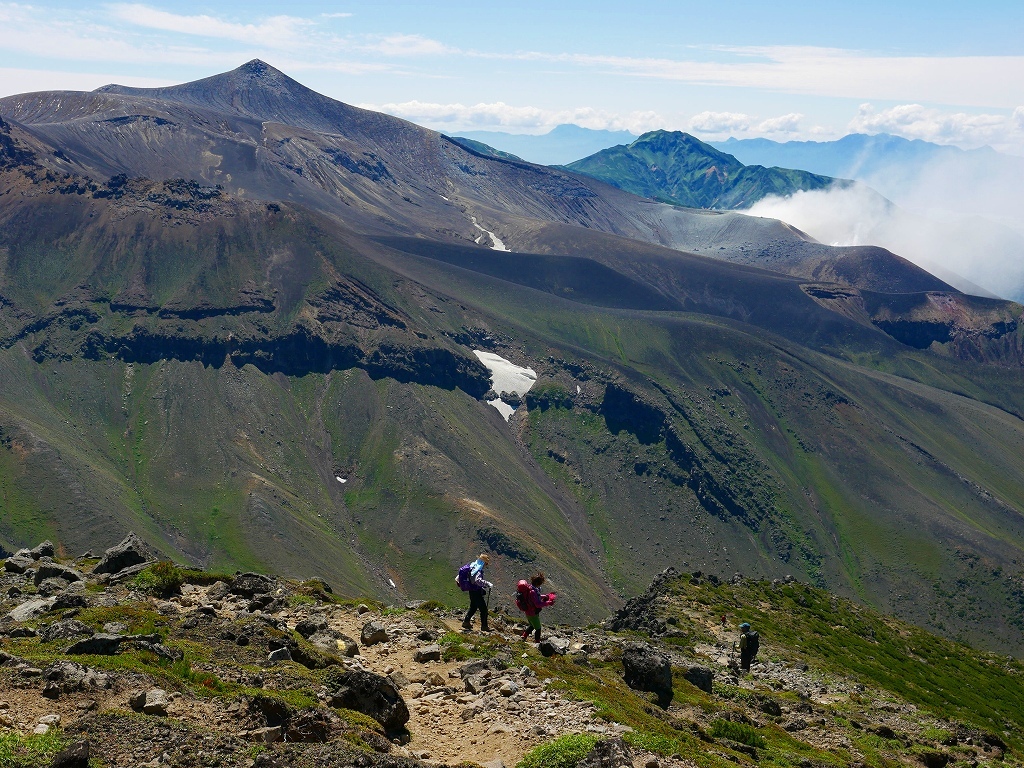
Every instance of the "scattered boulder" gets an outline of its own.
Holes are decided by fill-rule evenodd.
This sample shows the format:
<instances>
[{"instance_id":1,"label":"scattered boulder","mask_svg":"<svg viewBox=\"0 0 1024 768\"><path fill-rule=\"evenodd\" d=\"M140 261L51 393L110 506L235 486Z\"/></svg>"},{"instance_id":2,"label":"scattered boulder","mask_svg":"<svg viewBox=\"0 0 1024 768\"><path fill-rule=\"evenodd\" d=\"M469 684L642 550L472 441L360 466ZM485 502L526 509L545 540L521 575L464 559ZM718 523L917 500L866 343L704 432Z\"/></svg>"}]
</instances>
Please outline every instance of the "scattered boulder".
<instances>
[{"instance_id":1,"label":"scattered boulder","mask_svg":"<svg viewBox=\"0 0 1024 768\"><path fill-rule=\"evenodd\" d=\"M37 564L37 569L33 580L35 585L38 586L48 579L59 579L65 582L77 582L83 580L83 575L71 567L49 560L40 560ZM66 583L60 587L66 587Z\"/></svg>"},{"instance_id":2,"label":"scattered boulder","mask_svg":"<svg viewBox=\"0 0 1024 768\"><path fill-rule=\"evenodd\" d=\"M49 768L89 768L90 750L90 746L88 741L85 740L74 743L58 753L49 764Z\"/></svg>"},{"instance_id":3,"label":"scattered boulder","mask_svg":"<svg viewBox=\"0 0 1024 768\"><path fill-rule=\"evenodd\" d=\"M633 768L633 762L632 753L630 749L620 737L597 742L589 754L578 763L577 768Z\"/></svg>"},{"instance_id":4,"label":"scattered boulder","mask_svg":"<svg viewBox=\"0 0 1024 768\"><path fill-rule=\"evenodd\" d=\"M15 555L8 558L4 561L4 567L7 572L17 574L24 574L27 570L35 566L35 560L30 557L18 555Z\"/></svg>"},{"instance_id":5,"label":"scattered boulder","mask_svg":"<svg viewBox=\"0 0 1024 768\"><path fill-rule=\"evenodd\" d=\"M56 595L52 608L52 610L66 610L75 608L79 609L88 607L89 602L82 588L84 582L75 582Z\"/></svg>"},{"instance_id":6,"label":"scattered boulder","mask_svg":"<svg viewBox=\"0 0 1024 768\"><path fill-rule=\"evenodd\" d=\"M368 646L388 641L388 634L385 627L379 621L370 621L365 624L361 632L361 641L363 645Z\"/></svg>"},{"instance_id":7,"label":"scattered boulder","mask_svg":"<svg viewBox=\"0 0 1024 768\"><path fill-rule=\"evenodd\" d=\"M134 532L130 532L118 545L106 550L100 561L92 571L96 574L102 574L107 573L112 574L119 573L128 567L142 565L153 559L148 547Z\"/></svg>"},{"instance_id":8,"label":"scattered boulder","mask_svg":"<svg viewBox=\"0 0 1024 768\"><path fill-rule=\"evenodd\" d=\"M265 744L269 744L282 741L284 737L284 729L280 726L273 726L256 729L248 733L249 738L257 742Z\"/></svg>"},{"instance_id":9,"label":"scattered boulder","mask_svg":"<svg viewBox=\"0 0 1024 768\"><path fill-rule=\"evenodd\" d=\"M275 586L275 582L270 578L264 575L250 572L239 575L234 578L230 586L230 591L235 594L238 594L251 599L257 595L262 595L272 592Z\"/></svg>"},{"instance_id":10,"label":"scattered boulder","mask_svg":"<svg viewBox=\"0 0 1024 768\"><path fill-rule=\"evenodd\" d=\"M403 729L410 716L406 703L392 682L381 676L365 670L349 670L334 677L333 682L337 687L329 702L330 706L351 709L375 718L387 731L397 731Z\"/></svg>"},{"instance_id":11,"label":"scattered boulder","mask_svg":"<svg viewBox=\"0 0 1024 768\"><path fill-rule=\"evenodd\" d=\"M224 599L231 591L230 585L223 581L217 581L207 589L206 594L207 599L211 601L216 601Z\"/></svg>"},{"instance_id":12,"label":"scattered boulder","mask_svg":"<svg viewBox=\"0 0 1024 768\"><path fill-rule=\"evenodd\" d=\"M129 702L130 706L136 711L142 712L148 715L161 716L167 716L168 702L166 692L162 689L155 688L147 691L140 691L131 696Z\"/></svg>"},{"instance_id":13,"label":"scattered boulder","mask_svg":"<svg viewBox=\"0 0 1024 768\"><path fill-rule=\"evenodd\" d=\"M322 633L327 631L328 627L326 620L321 618L311 618L300 621L296 624L295 629L303 638L309 639L314 635L318 633Z\"/></svg>"},{"instance_id":14,"label":"scattered boulder","mask_svg":"<svg viewBox=\"0 0 1024 768\"><path fill-rule=\"evenodd\" d=\"M36 598L25 602L15 608L8 614L8 618L16 622L25 622L39 617L49 611L55 602L55 598Z\"/></svg>"},{"instance_id":15,"label":"scattered boulder","mask_svg":"<svg viewBox=\"0 0 1024 768\"><path fill-rule=\"evenodd\" d=\"M329 741L334 729L332 713L323 708L303 709L292 716L287 723L284 739L289 742L299 742L322 743Z\"/></svg>"},{"instance_id":16,"label":"scattered boulder","mask_svg":"<svg viewBox=\"0 0 1024 768\"><path fill-rule=\"evenodd\" d=\"M54 642L58 640L70 640L76 637L86 635L91 636L93 632L92 628L80 621L73 619L68 620L57 621L43 628L39 635L41 641L45 643Z\"/></svg>"},{"instance_id":17,"label":"scattered boulder","mask_svg":"<svg viewBox=\"0 0 1024 768\"><path fill-rule=\"evenodd\" d=\"M35 560L39 560L42 558L53 558L56 554L56 549L54 544L51 541L47 540L37 545L34 549L29 550L27 554Z\"/></svg>"},{"instance_id":18,"label":"scattered boulder","mask_svg":"<svg viewBox=\"0 0 1024 768\"><path fill-rule=\"evenodd\" d=\"M671 666L668 657L643 643L628 644L624 649L622 659L625 681L629 687L635 690L651 692L657 694L660 707L667 707L673 698Z\"/></svg>"},{"instance_id":19,"label":"scattered boulder","mask_svg":"<svg viewBox=\"0 0 1024 768\"><path fill-rule=\"evenodd\" d=\"M549 637L541 641L538 647L541 654L546 657L558 655L564 655L568 653L570 646L568 640L556 637Z\"/></svg>"},{"instance_id":20,"label":"scattered boulder","mask_svg":"<svg viewBox=\"0 0 1024 768\"><path fill-rule=\"evenodd\" d=\"M502 656L497 656L489 659L477 659L461 666L458 671L460 677L464 679L470 676L477 676L487 671L502 671L508 668L509 664Z\"/></svg>"},{"instance_id":21,"label":"scattered boulder","mask_svg":"<svg viewBox=\"0 0 1024 768\"><path fill-rule=\"evenodd\" d=\"M55 699L64 694L73 693L92 688L110 688L110 679L106 674L74 662L61 660L51 664L43 670L42 676L47 682L42 694L48 698Z\"/></svg>"},{"instance_id":22,"label":"scattered boulder","mask_svg":"<svg viewBox=\"0 0 1024 768\"><path fill-rule=\"evenodd\" d=\"M917 754L923 764L928 768L946 768L952 757L948 752L926 749Z\"/></svg>"},{"instance_id":23,"label":"scattered boulder","mask_svg":"<svg viewBox=\"0 0 1024 768\"><path fill-rule=\"evenodd\" d=\"M118 653L121 644L126 638L126 636L102 633L96 633L89 638L78 641L64 652L69 655L114 655Z\"/></svg>"},{"instance_id":24,"label":"scattered boulder","mask_svg":"<svg viewBox=\"0 0 1024 768\"><path fill-rule=\"evenodd\" d=\"M692 666L687 669L683 676L686 680L701 690L709 694L713 692L713 688L714 672L708 668L696 666Z\"/></svg>"},{"instance_id":25,"label":"scattered boulder","mask_svg":"<svg viewBox=\"0 0 1024 768\"><path fill-rule=\"evenodd\" d=\"M276 662L291 661L292 657L291 650L287 647L280 647L270 652L268 656L268 661L276 663Z\"/></svg>"},{"instance_id":26,"label":"scattered boulder","mask_svg":"<svg viewBox=\"0 0 1024 768\"><path fill-rule=\"evenodd\" d=\"M756 701L758 709L763 713L775 717L780 717L782 714L782 709L780 704L773 698L766 696L758 698Z\"/></svg>"},{"instance_id":27,"label":"scattered boulder","mask_svg":"<svg viewBox=\"0 0 1024 768\"><path fill-rule=\"evenodd\" d=\"M414 661L421 663L425 663L433 661L440 661L442 656L442 652L439 645L434 644L418 648L414 654Z\"/></svg>"}]
</instances>

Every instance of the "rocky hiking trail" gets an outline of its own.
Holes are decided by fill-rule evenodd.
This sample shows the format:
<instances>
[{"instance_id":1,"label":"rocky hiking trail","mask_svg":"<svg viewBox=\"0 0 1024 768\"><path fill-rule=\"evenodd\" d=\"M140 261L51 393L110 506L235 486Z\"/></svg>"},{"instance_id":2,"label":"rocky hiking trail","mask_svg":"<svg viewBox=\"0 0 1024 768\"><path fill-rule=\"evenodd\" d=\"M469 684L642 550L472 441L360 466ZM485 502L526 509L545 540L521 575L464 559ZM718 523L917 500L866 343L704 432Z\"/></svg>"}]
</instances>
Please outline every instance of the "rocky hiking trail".
<instances>
[{"instance_id":1,"label":"rocky hiking trail","mask_svg":"<svg viewBox=\"0 0 1024 768\"><path fill-rule=\"evenodd\" d=\"M666 573L599 627L551 627L540 645L521 641L514 617L495 615L490 633L461 630L462 610L420 601L394 606L338 598L323 581L292 582L259 574L211 574L157 562L137 537L131 536L101 557L61 558L49 542L6 559L0 585L0 766L87 766L113 768L172 766L395 766L661 768L769 761L794 766L914 764L937 768L953 764L1020 763L1000 736L942 720L888 693L815 669L764 648L751 674L741 677L729 650L735 631L720 626L699 601L680 601L670 586L679 574Z\"/></svg>"}]
</instances>

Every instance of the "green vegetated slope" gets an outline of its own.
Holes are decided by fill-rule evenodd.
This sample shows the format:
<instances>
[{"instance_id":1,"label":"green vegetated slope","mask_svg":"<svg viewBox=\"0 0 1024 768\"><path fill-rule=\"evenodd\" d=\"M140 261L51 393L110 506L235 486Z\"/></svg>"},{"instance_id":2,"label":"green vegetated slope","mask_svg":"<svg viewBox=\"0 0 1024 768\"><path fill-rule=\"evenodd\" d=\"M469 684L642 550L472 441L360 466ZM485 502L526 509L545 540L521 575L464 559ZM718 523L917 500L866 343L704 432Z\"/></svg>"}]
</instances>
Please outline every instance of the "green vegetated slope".
<instances>
[{"instance_id":1,"label":"green vegetated slope","mask_svg":"<svg viewBox=\"0 0 1024 768\"><path fill-rule=\"evenodd\" d=\"M630 192L659 201L695 208L739 209L748 207L768 195L787 196L798 190L825 189L836 183L836 179L798 170L743 165L733 156L720 151L688 134L680 132L652 131L641 136L629 145L612 147L566 165L571 170L591 176Z\"/></svg>"},{"instance_id":2,"label":"green vegetated slope","mask_svg":"<svg viewBox=\"0 0 1024 768\"><path fill-rule=\"evenodd\" d=\"M957 721L981 728L1020 749L1024 732L1024 672L1019 661L975 650L811 586L745 580L739 583L715 583L685 574L666 583L662 591L668 596L655 608L660 618L681 617L679 635L701 641L700 623L710 627L721 614L751 623L760 635L764 659L806 664L815 670L884 691L947 721L947 728ZM684 617L698 620L695 629ZM686 642L682 637L671 642Z\"/></svg>"},{"instance_id":3,"label":"green vegetated slope","mask_svg":"<svg viewBox=\"0 0 1024 768\"><path fill-rule=\"evenodd\" d=\"M454 568L478 550L491 549L498 583L508 584L537 567L549 572L567 618L595 617L669 564L776 576L791 572L956 636L1019 653L1020 559L1024 536L1019 372L953 358L949 349L917 350L808 296L796 278L578 232L593 254L510 254L416 238L369 238L295 205L240 200L192 182L113 179L101 183L24 164L9 173L0 229L0 385L0 539L8 549L51 536L73 550L108 546L133 528L170 555L217 568L259 568L297 576L325 576L344 592L452 598ZM485 348L538 372L538 384L511 425L482 401L491 383L472 349Z\"/></svg>"}]
</instances>

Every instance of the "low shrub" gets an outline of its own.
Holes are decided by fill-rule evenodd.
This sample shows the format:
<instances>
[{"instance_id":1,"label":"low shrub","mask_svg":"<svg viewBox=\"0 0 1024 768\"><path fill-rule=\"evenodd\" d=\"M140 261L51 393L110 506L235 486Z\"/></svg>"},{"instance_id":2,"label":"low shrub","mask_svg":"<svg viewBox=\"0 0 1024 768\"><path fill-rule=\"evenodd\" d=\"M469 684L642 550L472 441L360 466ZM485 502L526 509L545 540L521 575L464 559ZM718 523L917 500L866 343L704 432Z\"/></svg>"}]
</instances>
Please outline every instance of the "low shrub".
<instances>
[{"instance_id":1,"label":"low shrub","mask_svg":"<svg viewBox=\"0 0 1024 768\"><path fill-rule=\"evenodd\" d=\"M179 592L186 579L185 572L169 561L160 561L142 571L135 579L135 584L140 590L157 597L167 598Z\"/></svg>"},{"instance_id":2,"label":"low shrub","mask_svg":"<svg viewBox=\"0 0 1024 768\"><path fill-rule=\"evenodd\" d=\"M725 738L754 747L763 748L767 745L765 740L752 726L722 719L717 719L712 723L711 736L715 738Z\"/></svg>"},{"instance_id":3,"label":"low shrub","mask_svg":"<svg viewBox=\"0 0 1024 768\"><path fill-rule=\"evenodd\" d=\"M593 749L598 740L596 736L584 734L567 734L553 741L539 745L530 750L517 765L517 768L575 768L580 761Z\"/></svg>"}]
</instances>

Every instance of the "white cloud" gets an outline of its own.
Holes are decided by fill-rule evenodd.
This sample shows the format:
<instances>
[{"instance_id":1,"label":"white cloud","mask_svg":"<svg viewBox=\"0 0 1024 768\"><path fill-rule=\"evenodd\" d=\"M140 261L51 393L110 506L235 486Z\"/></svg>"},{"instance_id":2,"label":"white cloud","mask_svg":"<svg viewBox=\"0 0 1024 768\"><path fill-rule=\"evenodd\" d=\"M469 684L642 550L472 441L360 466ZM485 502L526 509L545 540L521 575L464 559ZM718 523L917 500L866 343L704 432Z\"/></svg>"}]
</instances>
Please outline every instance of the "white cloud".
<instances>
[{"instance_id":1,"label":"white cloud","mask_svg":"<svg viewBox=\"0 0 1024 768\"><path fill-rule=\"evenodd\" d=\"M435 55L458 53L457 49L451 48L438 41L420 35L400 34L384 36L358 44L360 49L390 56L412 56Z\"/></svg>"},{"instance_id":2,"label":"white cloud","mask_svg":"<svg viewBox=\"0 0 1024 768\"><path fill-rule=\"evenodd\" d=\"M991 145L1000 148L1012 148L1024 143L1024 108L1019 107L1011 114L970 114L962 112L946 112L916 104L905 104L878 111L870 104L863 104L849 126L850 132L869 133L889 133L911 139L920 139L936 143L973 147Z\"/></svg>"},{"instance_id":3,"label":"white cloud","mask_svg":"<svg viewBox=\"0 0 1024 768\"><path fill-rule=\"evenodd\" d=\"M807 46L720 47L741 60L719 61L628 57L584 54L529 52L511 55L479 53L474 55L570 63L608 73L686 82L699 85L740 87L779 92L846 98L928 102L998 108L1013 108L1024 102L1024 56L890 56L861 51Z\"/></svg>"},{"instance_id":4,"label":"white cloud","mask_svg":"<svg viewBox=\"0 0 1024 768\"><path fill-rule=\"evenodd\" d=\"M188 35L230 40L275 48L291 48L303 42L316 23L306 19L284 15L267 18L257 24L228 22L208 15L184 15L167 12L140 4L116 4L109 8L114 18L140 27Z\"/></svg>"},{"instance_id":5,"label":"white cloud","mask_svg":"<svg viewBox=\"0 0 1024 768\"><path fill-rule=\"evenodd\" d=\"M747 115L739 113L705 111L693 116L689 122L691 130L709 134L725 134L746 133L754 119Z\"/></svg>"},{"instance_id":6,"label":"white cloud","mask_svg":"<svg viewBox=\"0 0 1024 768\"><path fill-rule=\"evenodd\" d=\"M359 104L360 107L384 112L442 130L459 130L495 128L512 129L516 132L543 132L560 124L571 123L587 128L613 130L628 130L634 133L640 133L664 126L664 121L655 111L634 112L623 115L587 107L554 110L531 106L515 106L500 102L466 105L459 103L440 104L414 100L400 103L372 104Z\"/></svg>"},{"instance_id":7,"label":"white cloud","mask_svg":"<svg viewBox=\"0 0 1024 768\"><path fill-rule=\"evenodd\" d=\"M948 282L957 282L946 272L952 272L998 295L1016 298L1024 297L1024 265L1020 258L1024 240L1020 233L987 218L947 214L935 218L916 215L890 203L877 193L862 184L847 187L796 193L786 198L772 197L762 199L748 210L750 215L780 219L802 230L822 242L835 245L875 245L883 247L929 270L936 270ZM941 170L937 168L922 183L953 188L963 177L940 179ZM1003 192L1019 201L1020 189L1020 184L1004 186Z\"/></svg>"},{"instance_id":8,"label":"white cloud","mask_svg":"<svg viewBox=\"0 0 1024 768\"><path fill-rule=\"evenodd\" d=\"M688 123L689 129L702 135L711 140L726 138L730 136L740 138L766 136L775 136L781 134L792 135L800 132L800 123L804 116L798 113L793 113L762 119L742 113L705 111L693 116Z\"/></svg>"},{"instance_id":9,"label":"white cloud","mask_svg":"<svg viewBox=\"0 0 1024 768\"><path fill-rule=\"evenodd\" d=\"M757 127L757 132L765 134L777 134L781 133L790 134L799 132L800 128L800 123L804 116L799 113L790 113L762 121Z\"/></svg>"}]
</instances>

